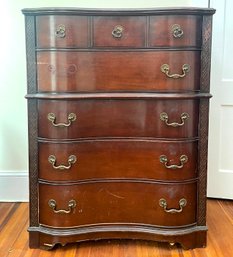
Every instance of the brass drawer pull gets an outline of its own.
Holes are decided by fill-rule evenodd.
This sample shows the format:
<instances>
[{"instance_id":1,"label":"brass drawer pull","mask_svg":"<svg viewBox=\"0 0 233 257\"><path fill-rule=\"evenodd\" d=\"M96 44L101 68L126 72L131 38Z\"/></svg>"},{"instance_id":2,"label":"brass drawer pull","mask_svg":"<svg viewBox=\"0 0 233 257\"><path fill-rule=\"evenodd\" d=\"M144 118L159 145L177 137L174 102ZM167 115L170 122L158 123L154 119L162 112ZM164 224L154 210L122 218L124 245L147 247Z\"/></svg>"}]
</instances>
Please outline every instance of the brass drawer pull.
<instances>
[{"instance_id":1,"label":"brass drawer pull","mask_svg":"<svg viewBox=\"0 0 233 257\"><path fill-rule=\"evenodd\" d=\"M162 112L160 115L160 120L164 121L167 126L175 127L179 127L184 125L185 119L186 121L189 117L189 114L187 113L183 113L180 115L181 123L174 122L170 123L168 121L169 118L167 113L166 112Z\"/></svg>"},{"instance_id":2,"label":"brass drawer pull","mask_svg":"<svg viewBox=\"0 0 233 257\"><path fill-rule=\"evenodd\" d=\"M183 73L181 74L169 74L170 68L171 67L167 64L163 64L161 67L161 71L166 74L167 77L176 79L185 77L186 75L190 70L190 66L187 64L183 64L182 69Z\"/></svg>"},{"instance_id":3,"label":"brass drawer pull","mask_svg":"<svg viewBox=\"0 0 233 257\"><path fill-rule=\"evenodd\" d=\"M179 213L183 211L183 209L187 204L187 200L184 198L183 198L179 200L179 207L181 208L177 209L167 209L167 201L165 199L161 198L159 201L159 205L163 208L165 212L173 214L175 213Z\"/></svg>"},{"instance_id":4,"label":"brass drawer pull","mask_svg":"<svg viewBox=\"0 0 233 257\"><path fill-rule=\"evenodd\" d=\"M180 25L178 24L174 24L172 27L172 33L174 38L181 38L182 37L184 33L183 30L182 30Z\"/></svg>"},{"instance_id":5,"label":"brass drawer pull","mask_svg":"<svg viewBox=\"0 0 233 257\"><path fill-rule=\"evenodd\" d=\"M72 113L69 114L67 120L68 118L68 123L57 123L57 124L55 123L56 119L56 115L53 113L48 113L47 117L49 121L51 121L53 126L58 127L68 127L70 126L72 122L76 120L76 114Z\"/></svg>"},{"instance_id":6,"label":"brass drawer pull","mask_svg":"<svg viewBox=\"0 0 233 257\"><path fill-rule=\"evenodd\" d=\"M70 200L68 204L68 210L62 210L64 209L58 210L56 209L57 205L56 201L54 199L50 199L48 202L49 207L52 208L54 213L68 214L72 212L72 208L73 210L76 206L76 201L74 200Z\"/></svg>"},{"instance_id":7,"label":"brass drawer pull","mask_svg":"<svg viewBox=\"0 0 233 257\"><path fill-rule=\"evenodd\" d=\"M65 38L66 34L66 30L65 25L61 24L62 25L58 25L58 26L55 33L56 37L61 38Z\"/></svg>"},{"instance_id":8,"label":"brass drawer pull","mask_svg":"<svg viewBox=\"0 0 233 257\"><path fill-rule=\"evenodd\" d=\"M56 166L56 157L54 155L50 155L48 158L49 163L51 163L53 168L56 169L62 170L66 169L67 170L71 168L72 164L73 164L77 161L77 157L74 155L70 155L68 158L68 163L69 165L68 166L62 165L64 164Z\"/></svg>"},{"instance_id":9,"label":"brass drawer pull","mask_svg":"<svg viewBox=\"0 0 233 257\"><path fill-rule=\"evenodd\" d=\"M183 168L184 164L188 162L188 157L185 155L181 155L180 158L180 164L178 165L168 165L168 159L166 155L161 155L159 159L160 159L160 162L164 164L164 166L168 169L179 169Z\"/></svg>"},{"instance_id":10,"label":"brass drawer pull","mask_svg":"<svg viewBox=\"0 0 233 257\"><path fill-rule=\"evenodd\" d=\"M120 25L116 25L112 31L112 36L115 38L121 38L122 37L124 28Z\"/></svg>"}]
</instances>

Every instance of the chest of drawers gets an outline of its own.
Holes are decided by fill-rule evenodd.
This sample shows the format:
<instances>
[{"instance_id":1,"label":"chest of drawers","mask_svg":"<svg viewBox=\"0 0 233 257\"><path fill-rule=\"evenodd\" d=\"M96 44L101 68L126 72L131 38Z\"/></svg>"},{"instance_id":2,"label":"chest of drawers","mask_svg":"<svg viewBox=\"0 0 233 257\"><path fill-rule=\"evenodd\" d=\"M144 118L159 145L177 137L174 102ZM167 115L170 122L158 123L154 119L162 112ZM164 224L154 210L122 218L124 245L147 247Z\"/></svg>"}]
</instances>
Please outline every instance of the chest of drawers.
<instances>
[{"instance_id":1,"label":"chest of drawers","mask_svg":"<svg viewBox=\"0 0 233 257\"><path fill-rule=\"evenodd\" d=\"M40 9L23 9L26 19L27 67L28 85L29 153L30 194L30 210L29 243L32 248L51 248L56 244L65 244L76 241L119 238L152 240L179 243L185 248L204 247L206 243L206 179L207 157L208 120L210 65L211 33L212 16L215 10L194 8L174 9L112 10L44 8Z\"/></svg>"}]
</instances>

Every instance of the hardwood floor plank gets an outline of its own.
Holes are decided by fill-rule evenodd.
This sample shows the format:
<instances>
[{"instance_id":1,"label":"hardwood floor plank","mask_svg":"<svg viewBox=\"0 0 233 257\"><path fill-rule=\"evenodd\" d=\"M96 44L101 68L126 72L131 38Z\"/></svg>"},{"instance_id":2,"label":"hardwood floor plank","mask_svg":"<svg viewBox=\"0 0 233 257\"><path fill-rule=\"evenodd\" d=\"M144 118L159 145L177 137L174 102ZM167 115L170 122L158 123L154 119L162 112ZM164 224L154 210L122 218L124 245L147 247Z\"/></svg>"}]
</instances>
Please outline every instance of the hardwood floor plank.
<instances>
[{"instance_id":1,"label":"hardwood floor plank","mask_svg":"<svg viewBox=\"0 0 233 257\"><path fill-rule=\"evenodd\" d=\"M6 225L3 228L0 234L0 252L3 256L7 256L12 249L12 246L17 238L18 238L18 235L21 231L25 224L28 219L28 209L27 204L20 204L16 211L12 214L10 219Z\"/></svg>"},{"instance_id":2,"label":"hardwood floor plank","mask_svg":"<svg viewBox=\"0 0 233 257\"><path fill-rule=\"evenodd\" d=\"M16 211L20 204L18 203L6 203L2 205L0 205L0 232L8 222L15 211Z\"/></svg>"},{"instance_id":3,"label":"hardwood floor plank","mask_svg":"<svg viewBox=\"0 0 233 257\"><path fill-rule=\"evenodd\" d=\"M8 253L7 257L22 257L20 256L25 257L21 253L28 250L28 237L27 233L28 221L27 219L19 234L15 241L11 247L11 249Z\"/></svg>"},{"instance_id":4,"label":"hardwood floor plank","mask_svg":"<svg viewBox=\"0 0 233 257\"><path fill-rule=\"evenodd\" d=\"M28 249L28 234L27 230L28 224L28 204L24 203L18 204L0 203L0 233L0 257L233 257L233 246L232 242L233 236L233 201L215 200L210 199L208 202L207 221L209 229L207 247L202 249L184 250L178 245L170 246L166 243L162 243L136 240L109 240L89 242L85 242L73 244L69 244L64 247L58 246L53 251L47 251L36 249Z\"/></svg>"},{"instance_id":5,"label":"hardwood floor plank","mask_svg":"<svg viewBox=\"0 0 233 257\"><path fill-rule=\"evenodd\" d=\"M229 220L232 225L233 225L233 201L227 201L221 200L223 201L218 201L222 209L226 216Z\"/></svg>"},{"instance_id":6,"label":"hardwood floor plank","mask_svg":"<svg viewBox=\"0 0 233 257\"><path fill-rule=\"evenodd\" d=\"M76 248L75 246L74 246L76 249L75 256L75 257L79 257L84 256L91 257L91 248L89 244L89 243L84 242L86 243L77 244Z\"/></svg>"},{"instance_id":7,"label":"hardwood floor plank","mask_svg":"<svg viewBox=\"0 0 233 257\"><path fill-rule=\"evenodd\" d=\"M220 204L218 200L210 200L208 201L207 212L207 224L209 228L207 240L207 247L203 249L195 249L194 251L197 255L199 257L231 257L233 252L232 239L233 228L231 223L222 210Z\"/></svg>"}]
</instances>

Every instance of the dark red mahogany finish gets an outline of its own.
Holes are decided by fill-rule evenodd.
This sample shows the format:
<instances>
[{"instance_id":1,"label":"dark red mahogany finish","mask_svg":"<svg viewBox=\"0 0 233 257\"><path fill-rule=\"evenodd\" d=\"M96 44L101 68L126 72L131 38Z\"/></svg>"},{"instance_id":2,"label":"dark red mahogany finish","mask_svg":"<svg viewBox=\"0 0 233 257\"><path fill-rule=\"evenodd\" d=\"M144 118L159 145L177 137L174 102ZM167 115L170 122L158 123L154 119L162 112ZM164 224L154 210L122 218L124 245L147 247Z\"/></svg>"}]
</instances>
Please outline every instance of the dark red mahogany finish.
<instances>
[{"instance_id":1,"label":"dark red mahogany finish","mask_svg":"<svg viewBox=\"0 0 233 257\"><path fill-rule=\"evenodd\" d=\"M30 212L29 243L31 248L39 248L51 249L54 245L87 240L122 238L162 241L181 244L186 249L206 246L206 180L208 120L210 61L212 16L216 10L199 8L142 9L128 10L56 8L23 9L26 19L26 30L28 82L29 150L30 189Z\"/></svg>"},{"instance_id":2,"label":"dark red mahogany finish","mask_svg":"<svg viewBox=\"0 0 233 257\"><path fill-rule=\"evenodd\" d=\"M200 77L200 51L157 51L153 52L149 51L145 52L143 51L137 52L133 51L127 52L105 52L101 51L95 52L65 52L39 52L37 56L38 80L38 91L45 92L70 92L103 91L170 91L196 91L200 89L199 79ZM170 73L182 74L182 65L187 64L190 66L190 70L184 78L180 79L169 79L165 74L161 72L161 66L166 63L170 66Z\"/></svg>"},{"instance_id":3,"label":"dark red mahogany finish","mask_svg":"<svg viewBox=\"0 0 233 257\"><path fill-rule=\"evenodd\" d=\"M198 123L198 112L199 100L147 100L143 99L113 100L105 99L91 100L64 101L59 101L53 100L49 101L43 100L38 101L38 111L39 119L38 121L39 137L45 138L62 139L71 139L91 137L144 137L167 138L180 138L195 137L199 134L197 133ZM67 116L71 113L75 113L77 118L69 127L54 127L47 117L50 112L56 114L56 123L67 122ZM174 122L181 123L181 113L188 113L189 117L181 127L169 127L160 118L161 112L166 112L169 117L169 122Z\"/></svg>"},{"instance_id":4,"label":"dark red mahogany finish","mask_svg":"<svg viewBox=\"0 0 233 257\"><path fill-rule=\"evenodd\" d=\"M40 195L39 200L40 215L39 220L42 225L53 227L74 227L107 224L128 224L132 223L142 225L162 226L166 228L170 226L187 226L196 222L196 183L176 184L150 183L119 181L106 181L102 182L83 183L76 185L61 185L57 186L44 184L41 184L39 190ZM77 200L77 208L69 215L69 219L65 219L63 215L54 213L48 206L48 202L51 198L57 201L58 208L66 209L70 199ZM176 219L172 219L173 214L164 212L163 208L159 207L159 199L164 198L168 201L168 207L175 208L179 207L179 200L186 194L187 205L183 212L176 215ZM108 211L105 210L108 205ZM94 210L97 214L92 213Z\"/></svg>"},{"instance_id":5,"label":"dark red mahogany finish","mask_svg":"<svg viewBox=\"0 0 233 257\"><path fill-rule=\"evenodd\" d=\"M176 47L187 46L201 46L202 32L201 30L202 16L182 15L175 15L171 16L156 16L150 17L149 38L149 46L154 47L158 46L162 47L166 46L173 47L178 46ZM189 33L184 33L179 41L171 34L171 29L174 24L179 24L183 31L189 31Z\"/></svg>"},{"instance_id":6,"label":"dark red mahogany finish","mask_svg":"<svg viewBox=\"0 0 233 257\"><path fill-rule=\"evenodd\" d=\"M141 17L136 16L128 17L121 17L94 17L93 24L93 46L100 47L108 46L123 47L144 47L145 43L146 35L146 16ZM118 25L123 26L123 32L122 36L119 40L115 40L111 33L113 28Z\"/></svg>"},{"instance_id":7,"label":"dark red mahogany finish","mask_svg":"<svg viewBox=\"0 0 233 257\"><path fill-rule=\"evenodd\" d=\"M84 48L88 47L88 18L85 16L70 16L67 21L67 16L58 16L50 15L48 16L38 16L36 19L37 37L36 35L37 43L37 47L43 48L54 47L77 47ZM60 38L56 37L56 28L61 24L65 25L66 31L66 35L64 38Z\"/></svg>"},{"instance_id":8,"label":"dark red mahogany finish","mask_svg":"<svg viewBox=\"0 0 233 257\"><path fill-rule=\"evenodd\" d=\"M172 141L150 140L114 139L116 140L88 140L75 142L51 143L39 142L39 178L50 181L70 181L92 179L131 178L165 180L176 181L191 179L197 177L197 141ZM67 164L67 160L70 155L75 155L78 161L68 170L55 170L49 162L48 157L53 154L57 160L57 165L62 164ZM161 154L168 156L170 165L180 163L179 159L181 155L185 154L189 159L182 169L168 169L160 161Z\"/></svg>"}]
</instances>

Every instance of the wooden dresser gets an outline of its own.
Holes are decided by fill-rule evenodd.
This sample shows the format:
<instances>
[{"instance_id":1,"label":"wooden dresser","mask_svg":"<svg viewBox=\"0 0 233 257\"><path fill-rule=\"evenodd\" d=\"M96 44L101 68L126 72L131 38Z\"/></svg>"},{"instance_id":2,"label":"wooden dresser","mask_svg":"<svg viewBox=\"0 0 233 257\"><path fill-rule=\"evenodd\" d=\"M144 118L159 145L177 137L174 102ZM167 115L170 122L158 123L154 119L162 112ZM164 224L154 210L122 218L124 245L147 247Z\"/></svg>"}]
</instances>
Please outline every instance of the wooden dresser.
<instances>
[{"instance_id":1,"label":"wooden dresser","mask_svg":"<svg viewBox=\"0 0 233 257\"><path fill-rule=\"evenodd\" d=\"M27 68L28 86L29 154L30 189L30 247L52 248L56 244L65 244L77 241L120 238L154 240L180 244L185 248L204 247L206 243L206 185L208 122L210 66L212 16L216 10L194 8L117 10L40 8L42 9L23 9L26 19Z\"/></svg>"}]
</instances>

